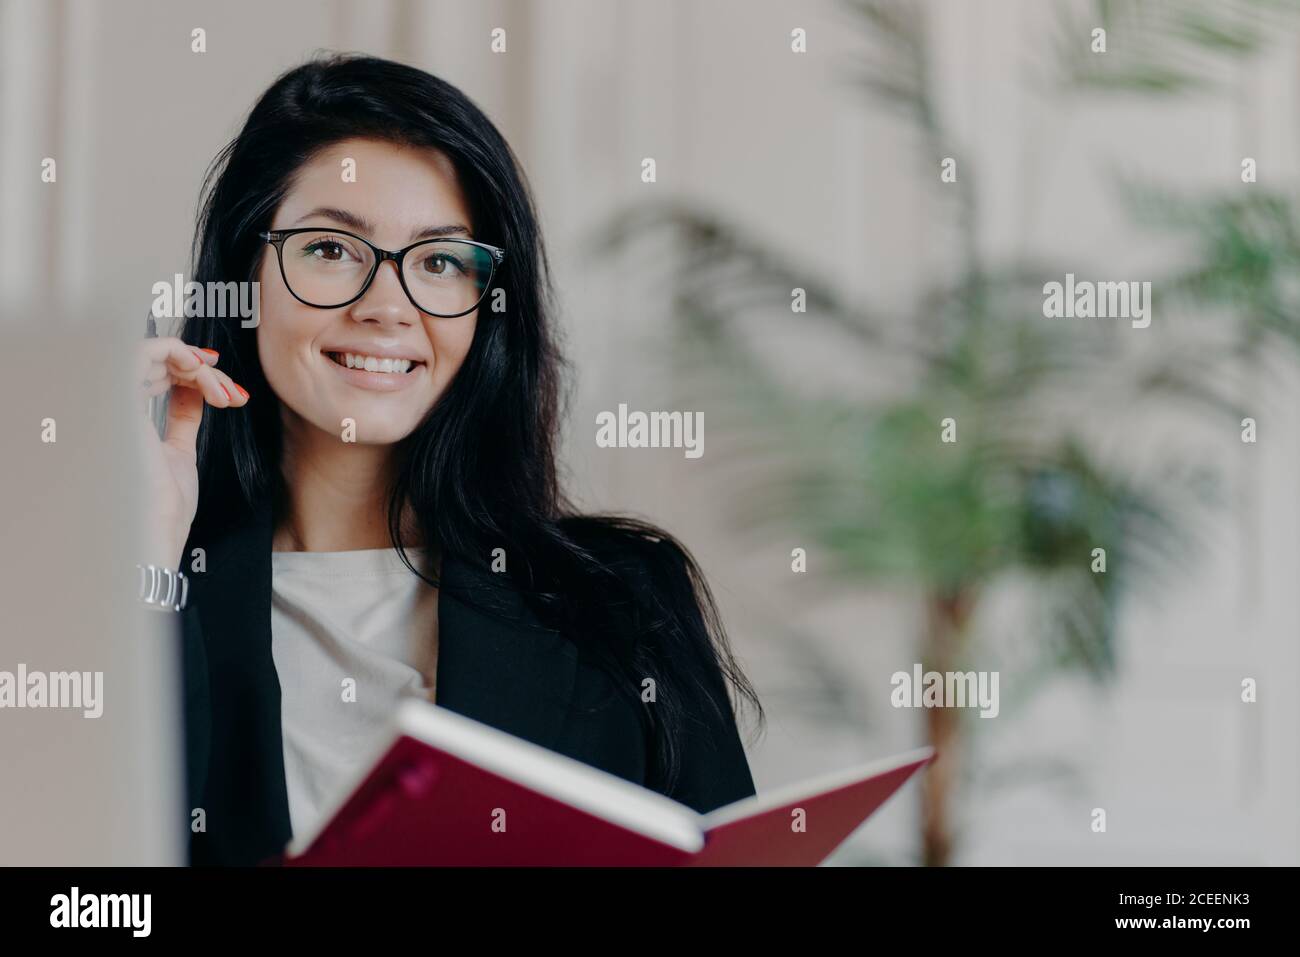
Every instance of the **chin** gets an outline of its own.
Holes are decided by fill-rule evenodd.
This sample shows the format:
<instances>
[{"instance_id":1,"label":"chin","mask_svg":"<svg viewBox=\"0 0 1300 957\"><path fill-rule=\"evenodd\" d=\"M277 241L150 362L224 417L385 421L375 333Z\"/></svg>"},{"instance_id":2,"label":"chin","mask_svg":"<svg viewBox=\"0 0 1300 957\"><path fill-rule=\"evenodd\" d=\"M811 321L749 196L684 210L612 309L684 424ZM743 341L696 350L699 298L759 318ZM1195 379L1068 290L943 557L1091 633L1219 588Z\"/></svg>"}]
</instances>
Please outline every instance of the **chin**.
<instances>
[{"instance_id":1,"label":"chin","mask_svg":"<svg viewBox=\"0 0 1300 957\"><path fill-rule=\"evenodd\" d=\"M357 418L354 441L358 444L379 446L386 445L394 445L402 441L412 434L417 423L413 423L408 427L386 423L379 425L372 423L368 426L364 420ZM341 427L338 431L342 433Z\"/></svg>"},{"instance_id":2,"label":"chin","mask_svg":"<svg viewBox=\"0 0 1300 957\"><path fill-rule=\"evenodd\" d=\"M346 444L373 445L392 445L402 441L415 431L423 417L410 408L394 408L395 403L359 401L335 406L334 414L316 414L311 417L312 424L327 434L341 440Z\"/></svg>"}]
</instances>

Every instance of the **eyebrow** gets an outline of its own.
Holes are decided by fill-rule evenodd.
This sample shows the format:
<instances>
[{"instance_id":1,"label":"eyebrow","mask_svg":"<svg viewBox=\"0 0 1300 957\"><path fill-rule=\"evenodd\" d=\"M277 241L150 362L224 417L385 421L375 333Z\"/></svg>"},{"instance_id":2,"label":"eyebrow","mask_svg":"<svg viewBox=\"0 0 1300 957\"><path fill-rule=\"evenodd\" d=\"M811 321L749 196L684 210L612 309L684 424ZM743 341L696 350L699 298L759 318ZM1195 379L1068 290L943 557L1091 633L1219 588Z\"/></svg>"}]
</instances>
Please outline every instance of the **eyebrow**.
<instances>
[{"instance_id":1,"label":"eyebrow","mask_svg":"<svg viewBox=\"0 0 1300 957\"><path fill-rule=\"evenodd\" d=\"M316 217L330 219L364 235L373 236L375 229L374 225L363 217L343 209L332 207L317 207L298 219L294 225L300 225L306 220ZM471 231L463 224L447 224L435 226L429 226L412 233L411 242L448 236L459 235L470 237Z\"/></svg>"}]
</instances>

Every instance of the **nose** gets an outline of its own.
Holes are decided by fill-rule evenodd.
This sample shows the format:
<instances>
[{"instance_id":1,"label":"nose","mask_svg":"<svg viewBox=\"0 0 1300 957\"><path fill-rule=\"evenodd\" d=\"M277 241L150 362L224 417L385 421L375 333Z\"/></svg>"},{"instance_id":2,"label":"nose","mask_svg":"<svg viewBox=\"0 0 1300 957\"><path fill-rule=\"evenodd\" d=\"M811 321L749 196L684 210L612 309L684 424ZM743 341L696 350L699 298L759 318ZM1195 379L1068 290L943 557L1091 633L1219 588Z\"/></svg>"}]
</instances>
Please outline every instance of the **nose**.
<instances>
[{"instance_id":1,"label":"nose","mask_svg":"<svg viewBox=\"0 0 1300 957\"><path fill-rule=\"evenodd\" d=\"M393 326L409 326L419 324L419 313L403 289L397 264L390 259L380 263L376 274L363 296L350 309L350 315L355 321L384 327Z\"/></svg>"}]
</instances>

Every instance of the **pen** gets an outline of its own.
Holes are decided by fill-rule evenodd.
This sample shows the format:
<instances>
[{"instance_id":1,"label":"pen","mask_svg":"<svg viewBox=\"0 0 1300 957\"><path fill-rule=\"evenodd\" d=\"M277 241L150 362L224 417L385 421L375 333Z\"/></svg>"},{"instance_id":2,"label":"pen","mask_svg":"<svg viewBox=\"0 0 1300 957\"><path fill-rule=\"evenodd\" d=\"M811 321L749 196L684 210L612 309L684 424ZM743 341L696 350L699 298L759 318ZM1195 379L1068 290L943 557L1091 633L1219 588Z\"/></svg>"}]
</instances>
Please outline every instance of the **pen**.
<instances>
[{"instance_id":1,"label":"pen","mask_svg":"<svg viewBox=\"0 0 1300 957\"><path fill-rule=\"evenodd\" d=\"M159 402L160 396L150 396L148 404L148 414L160 437L162 439L165 426L159 411L161 403ZM157 324L152 312L147 316L145 338L157 338Z\"/></svg>"}]
</instances>

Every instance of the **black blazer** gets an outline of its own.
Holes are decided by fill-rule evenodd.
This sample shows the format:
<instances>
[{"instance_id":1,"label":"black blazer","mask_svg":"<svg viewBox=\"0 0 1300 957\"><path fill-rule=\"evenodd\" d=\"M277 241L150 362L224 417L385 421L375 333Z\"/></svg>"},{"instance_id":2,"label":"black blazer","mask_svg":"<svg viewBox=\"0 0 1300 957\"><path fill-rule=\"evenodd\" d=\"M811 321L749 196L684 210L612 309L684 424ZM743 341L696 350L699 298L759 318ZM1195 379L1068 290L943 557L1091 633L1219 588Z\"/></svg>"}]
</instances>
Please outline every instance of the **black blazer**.
<instances>
[{"instance_id":1,"label":"black blazer","mask_svg":"<svg viewBox=\"0 0 1300 957\"><path fill-rule=\"evenodd\" d=\"M192 534L184 555L199 546L206 550L206 571L192 575L187 608L180 614L189 807L205 811L205 830L190 835L191 864L256 864L277 856L292 837L282 751L280 685L271 652L271 508L266 501L217 535ZM613 688L613 679L565 636L542 626L504 577L445 557L438 606L437 704L636 783L648 784L648 724L640 701ZM703 813L756 793L731 709L722 722L702 706L697 719L706 724L685 743L680 779L668 796ZM511 613L508 618L483 612L449 593L488 589ZM645 597L645 579L629 578L640 597Z\"/></svg>"}]
</instances>

